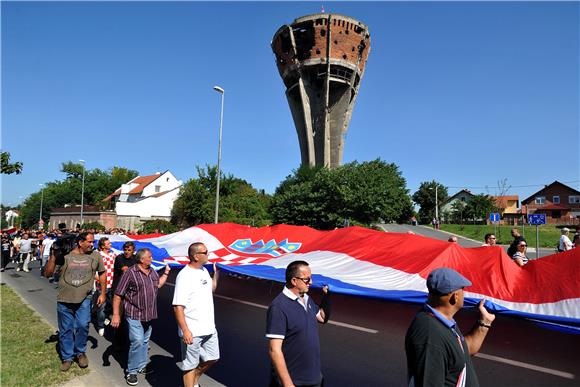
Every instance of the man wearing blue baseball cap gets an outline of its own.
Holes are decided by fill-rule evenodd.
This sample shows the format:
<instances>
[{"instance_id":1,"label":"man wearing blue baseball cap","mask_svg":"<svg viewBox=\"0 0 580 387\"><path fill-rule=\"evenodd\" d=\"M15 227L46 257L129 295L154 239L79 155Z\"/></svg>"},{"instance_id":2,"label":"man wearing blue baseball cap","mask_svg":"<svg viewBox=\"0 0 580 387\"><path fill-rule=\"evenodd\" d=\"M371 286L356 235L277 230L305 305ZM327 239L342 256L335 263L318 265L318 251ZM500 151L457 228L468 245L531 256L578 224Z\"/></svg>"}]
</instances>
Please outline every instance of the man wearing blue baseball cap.
<instances>
[{"instance_id":1,"label":"man wearing blue baseball cap","mask_svg":"<svg viewBox=\"0 0 580 387\"><path fill-rule=\"evenodd\" d=\"M409 386L454 386L468 387L479 386L474 367L470 358L478 352L495 318L493 314L489 313L484 306L484 298L478 305L480 317L476 324L466 336L462 334L453 317L464 305L464 288L473 285L470 281L454 270L449 268L439 268L432 271L427 278L427 287L429 291L428 299L422 310L418 312L407 332L405 339L405 348L407 357L408 379Z\"/></svg>"}]
</instances>

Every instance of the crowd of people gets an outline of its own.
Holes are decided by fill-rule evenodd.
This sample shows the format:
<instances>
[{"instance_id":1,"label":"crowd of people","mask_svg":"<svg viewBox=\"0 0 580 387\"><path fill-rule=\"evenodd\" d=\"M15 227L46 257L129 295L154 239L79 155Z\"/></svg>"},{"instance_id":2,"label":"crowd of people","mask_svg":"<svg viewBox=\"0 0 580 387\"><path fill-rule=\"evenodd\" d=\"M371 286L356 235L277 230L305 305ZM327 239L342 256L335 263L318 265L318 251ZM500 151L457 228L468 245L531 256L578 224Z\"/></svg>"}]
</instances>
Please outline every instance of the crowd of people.
<instances>
[{"instance_id":1,"label":"crowd of people","mask_svg":"<svg viewBox=\"0 0 580 387\"><path fill-rule=\"evenodd\" d=\"M157 319L157 298L159 289L165 285L171 269L167 264L159 274L152 266L152 251L146 247L136 251L134 242L125 241L121 255L113 252L109 238L103 234L97 242L93 230L71 233L22 230L13 236L2 234L2 271L11 259L17 266L17 270L30 271L29 264L34 259L40 260L40 274L58 283L57 306L60 370L66 373L75 361L81 369L88 367L87 342L91 318L100 336L104 336L106 327L113 330L115 348L127 351L126 384L138 385L138 375L148 373L148 352L153 320ZM485 307L482 299L478 308L480 317L468 334L462 334L454 319L455 314L464 306L464 287L472 286L470 281L452 269L440 268L429 273L426 283L429 292L427 302L414 318L407 332L405 340L409 385L477 385L477 377L470 357L479 351L495 317ZM270 386L323 386L324 378L321 369L318 324L328 323L331 313L330 293L327 285L323 287L322 302L318 306L308 294L312 281L312 272L307 261L294 261L286 267L284 290L273 300L267 311L266 335L271 365ZM219 267L213 263L213 277L206 268L210 252L202 242L193 242L188 249L189 263L177 274L172 304L181 346L182 361L178 363L185 387L197 387L201 376L220 359L219 341L214 319L213 293L218 287ZM514 239L508 248L508 255L521 267L528 262L525 240L514 227L512 234ZM563 228L559 246L564 251L574 248L578 241L578 234L570 241L568 228ZM485 234L485 246L496 246L495 234ZM75 241L68 246L55 241L71 240Z\"/></svg>"},{"instance_id":2,"label":"crowd of people","mask_svg":"<svg viewBox=\"0 0 580 387\"><path fill-rule=\"evenodd\" d=\"M158 290L165 285L171 269L166 265L160 274L151 266L153 258L151 250L144 247L135 252L135 244L130 241L123 243L123 253L117 255L112 252L110 240L104 235L97 241L98 251L94 251L95 237L92 232L80 232L76 237L76 242L71 251L60 251L54 248L44 268L43 276L58 278L57 310L59 343L59 353L61 360L60 371L67 372L75 361L81 369L88 367L87 342L92 310L96 311L93 320L100 336L104 335L107 326L114 330L113 344L116 349L127 353L127 367L125 371L125 380L128 385L138 385L138 375L148 373L148 352L153 320L157 319L157 302ZM209 367L219 359L219 350L213 315L213 302L212 293L217 287L219 272L215 264L213 280L203 266L207 261L208 251L202 243L193 243L189 249L190 263L177 276L174 301L175 311L183 344L183 358L182 367L184 384L188 387L197 386L199 378ZM207 282L211 284L207 292Z\"/></svg>"}]
</instances>

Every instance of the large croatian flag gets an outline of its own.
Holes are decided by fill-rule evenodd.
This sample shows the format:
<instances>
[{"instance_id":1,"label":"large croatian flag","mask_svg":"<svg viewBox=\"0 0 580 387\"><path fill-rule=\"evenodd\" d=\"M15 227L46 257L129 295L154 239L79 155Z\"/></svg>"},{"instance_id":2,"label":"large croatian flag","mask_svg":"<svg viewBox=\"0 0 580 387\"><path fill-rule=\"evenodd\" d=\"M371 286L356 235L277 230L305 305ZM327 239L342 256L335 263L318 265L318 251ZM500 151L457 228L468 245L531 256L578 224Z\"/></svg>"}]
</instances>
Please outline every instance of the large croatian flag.
<instances>
[{"instance_id":1,"label":"large croatian flag","mask_svg":"<svg viewBox=\"0 0 580 387\"><path fill-rule=\"evenodd\" d=\"M376 297L390 300L418 303L425 302L427 293L426 278L433 269L441 267L454 268L474 284L466 290L465 306L474 306L485 296L487 308L497 313L527 318L557 329L580 334L580 248L531 261L521 268L512 261L501 247L464 248L459 245L415 235L379 232L358 227L352 227L328 231L319 231L308 227L282 225L258 228L227 223L215 225L201 225L168 235L126 236L108 236L116 250L122 251L122 243L133 239L137 248L148 247L152 249L155 267L159 269L166 264L179 268L188 263L187 248L192 242L203 242L211 252L210 261L217 262L221 270L261 278L284 282L285 267L294 260L306 260L313 271L313 287L320 287L327 283L333 292L362 296Z\"/></svg>"}]
</instances>

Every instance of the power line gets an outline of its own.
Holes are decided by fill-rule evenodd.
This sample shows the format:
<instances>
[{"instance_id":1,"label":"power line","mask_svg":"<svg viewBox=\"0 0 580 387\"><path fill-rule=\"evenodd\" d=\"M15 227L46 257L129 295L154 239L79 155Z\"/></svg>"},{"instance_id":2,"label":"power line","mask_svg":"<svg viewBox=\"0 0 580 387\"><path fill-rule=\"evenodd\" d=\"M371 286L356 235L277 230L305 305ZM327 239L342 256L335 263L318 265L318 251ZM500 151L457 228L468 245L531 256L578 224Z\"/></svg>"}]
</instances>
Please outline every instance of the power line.
<instances>
[{"instance_id":1,"label":"power line","mask_svg":"<svg viewBox=\"0 0 580 387\"><path fill-rule=\"evenodd\" d=\"M467 189L486 189L493 188L497 185L488 185L484 186L449 186L446 188L454 188L458 189L462 188ZM548 185L544 183L544 184L519 185L514 186L512 185L508 186L511 188L521 188L538 187L542 187ZM580 182L580 180L574 180L570 181L564 181L560 183L567 184L576 183Z\"/></svg>"}]
</instances>

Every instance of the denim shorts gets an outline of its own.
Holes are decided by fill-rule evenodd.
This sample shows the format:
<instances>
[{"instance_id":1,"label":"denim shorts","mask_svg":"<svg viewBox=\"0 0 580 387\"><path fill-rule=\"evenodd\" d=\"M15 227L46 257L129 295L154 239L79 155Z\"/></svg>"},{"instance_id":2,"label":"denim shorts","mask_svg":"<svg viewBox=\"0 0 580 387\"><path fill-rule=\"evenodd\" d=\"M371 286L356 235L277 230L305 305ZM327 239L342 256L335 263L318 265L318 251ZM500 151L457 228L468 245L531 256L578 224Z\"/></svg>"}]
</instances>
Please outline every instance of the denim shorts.
<instances>
[{"instance_id":1,"label":"denim shorts","mask_svg":"<svg viewBox=\"0 0 580 387\"><path fill-rule=\"evenodd\" d=\"M217 331L214 331L214 333L210 335L193 337L193 344L187 345L181 341L182 362L178 366L183 371L187 371L195 369L201 363L213 360L218 360L220 356L219 349L219 343Z\"/></svg>"}]
</instances>

